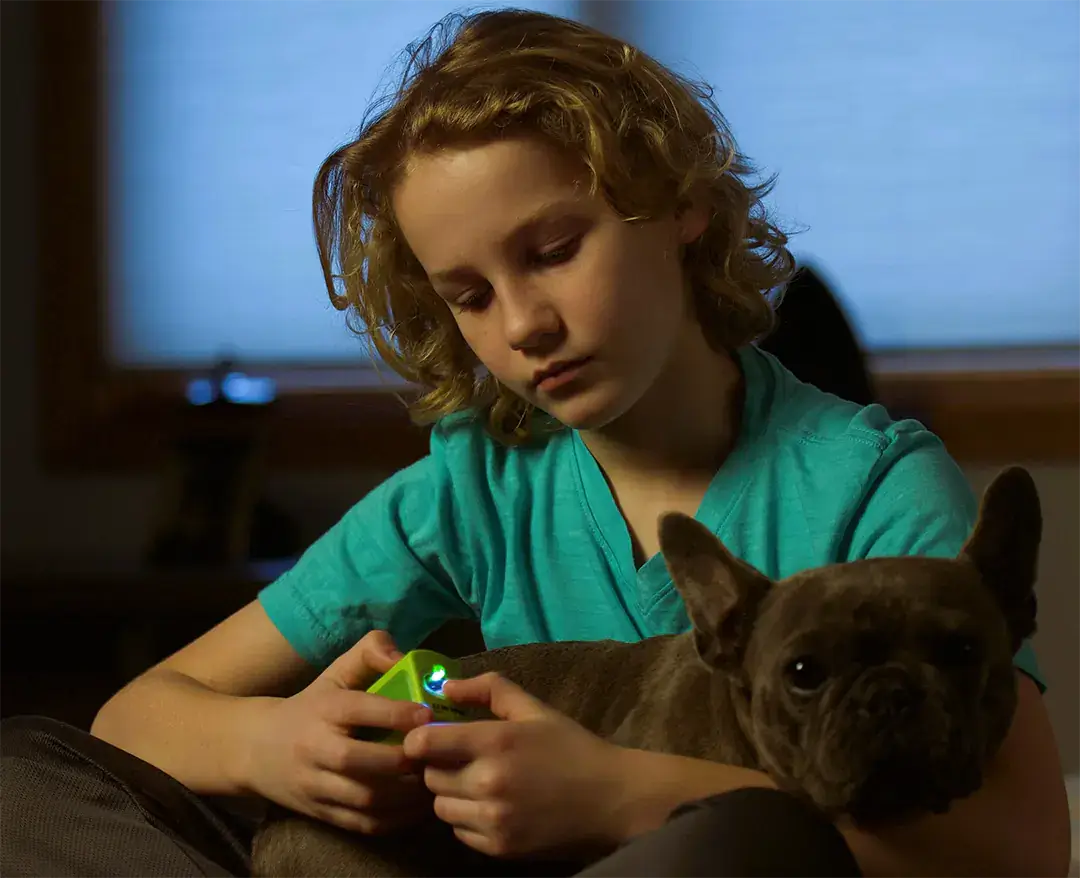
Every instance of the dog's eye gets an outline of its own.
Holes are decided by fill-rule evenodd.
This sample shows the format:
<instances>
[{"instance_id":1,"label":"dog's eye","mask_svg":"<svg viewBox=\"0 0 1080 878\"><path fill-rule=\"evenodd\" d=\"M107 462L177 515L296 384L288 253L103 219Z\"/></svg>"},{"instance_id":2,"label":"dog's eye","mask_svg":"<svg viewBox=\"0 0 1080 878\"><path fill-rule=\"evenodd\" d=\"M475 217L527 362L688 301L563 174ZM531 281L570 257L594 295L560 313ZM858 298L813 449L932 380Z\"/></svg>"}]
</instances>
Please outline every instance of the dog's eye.
<instances>
[{"instance_id":1,"label":"dog's eye","mask_svg":"<svg viewBox=\"0 0 1080 878\"><path fill-rule=\"evenodd\" d=\"M827 678L827 673L824 665L813 656L798 656L785 666L784 673L787 680L792 689L802 693L810 693L815 691L823 685Z\"/></svg>"},{"instance_id":2,"label":"dog's eye","mask_svg":"<svg viewBox=\"0 0 1080 878\"><path fill-rule=\"evenodd\" d=\"M935 664L942 666L960 666L970 664L978 660L980 653L980 643L975 637L958 633L949 633L939 638L935 644L934 653Z\"/></svg>"}]
</instances>

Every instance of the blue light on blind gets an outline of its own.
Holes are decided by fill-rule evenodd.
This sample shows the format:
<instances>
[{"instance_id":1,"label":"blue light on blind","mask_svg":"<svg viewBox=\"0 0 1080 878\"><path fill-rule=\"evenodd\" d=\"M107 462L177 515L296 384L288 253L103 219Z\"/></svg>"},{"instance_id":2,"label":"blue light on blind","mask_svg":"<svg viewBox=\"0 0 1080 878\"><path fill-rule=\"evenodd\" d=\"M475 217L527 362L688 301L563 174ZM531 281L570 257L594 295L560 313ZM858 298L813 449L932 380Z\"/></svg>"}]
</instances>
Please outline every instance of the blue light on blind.
<instances>
[{"instance_id":1,"label":"blue light on blind","mask_svg":"<svg viewBox=\"0 0 1080 878\"><path fill-rule=\"evenodd\" d=\"M780 172L770 203L780 217L809 230L793 239L795 252L818 263L842 293L864 337L872 347L1076 343L1080 335L1080 6L1069 0L1010 2L893 2L653 2L627 3L619 34L684 73L709 81L742 149L767 173Z\"/></svg>"},{"instance_id":2,"label":"blue light on blind","mask_svg":"<svg viewBox=\"0 0 1080 878\"><path fill-rule=\"evenodd\" d=\"M1067 0L961 3L950 0L850 2L649 2L612 3L605 25L684 72L710 81L744 151L779 180L771 204L785 220L811 228L794 239L795 252L815 261L837 285L866 340L874 347L1077 342L1080 337L1080 4ZM204 366L223 357L242 363L337 362L366 364L366 351L326 298L310 225L311 184L321 160L354 133L389 65L405 46L458 4L447 2L344 2L305 0L272 2L162 0L110 4L110 346L115 361L128 366ZM574 17L580 6L571 0L518 4Z\"/></svg>"},{"instance_id":3,"label":"blue light on blind","mask_svg":"<svg viewBox=\"0 0 1080 878\"><path fill-rule=\"evenodd\" d=\"M435 0L420 2L339 2L320 0L265 2L158 0L108 4L110 223L110 350L115 362L130 366L203 366L225 357L242 363L339 362L366 364L366 347L346 330L343 315L331 308L323 284L311 226L311 190L316 170L326 155L355 133L372 98L387 84L386 72L405 47L450 11L516 5L573 17L579 6L571 0L462 4Z\"/></svg>"}]
</instances>

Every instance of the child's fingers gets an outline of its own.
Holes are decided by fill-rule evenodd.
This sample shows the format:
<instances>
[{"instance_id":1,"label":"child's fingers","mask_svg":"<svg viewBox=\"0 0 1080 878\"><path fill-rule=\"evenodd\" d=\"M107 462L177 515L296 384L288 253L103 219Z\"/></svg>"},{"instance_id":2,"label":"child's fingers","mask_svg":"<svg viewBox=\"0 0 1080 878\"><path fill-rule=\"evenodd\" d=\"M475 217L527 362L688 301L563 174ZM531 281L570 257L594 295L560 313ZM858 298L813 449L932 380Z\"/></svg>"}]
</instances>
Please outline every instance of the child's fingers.
<instances>
[{"instance_id":1,"label":"child's fingers","mask_svg":"<svg viewBox=\"0 0 1080 878\"><path fill-rule=\"evenodd\" d=\"M464 767L445 768L429 765L424 768L423 779L426 789L436 796L452 799L469 799L474 798L467 789L467 780L464 776ZM448 819L439 815L443 820Z\"/></svg>"},{"instance_id":2,"label":"child's fingers","mask_svg":"<svg viewBox=\"0 0 1080 878\"><path fill-rule=\"evenodd\" d=\"M379 776L386 777L412 774L413 765L400 746L352 739L342 736L326 742L315 755L313 761L316 766L334 774L360 779Z\"/></svg>"},{"instance_id":3,"label":"child's fingers","mask_svg":"<svg viewBox=\"0 0 1080 878\"><path fill-rule=\"evenodd\" d=\"M390 670L393 666L404 657L403 653L399 650L389 632L380 629L371 631L361 640L365 645L369 659L376 665L376 669L380 674Z\"/></svg>"},{"instance_id":4,"label":"child's fingers","mask_svg":"<svg viewBox=\"0 0 1080 878\"><path fill-rule=\"evenodd\" d=\"M455 826L453 830L456 837L469 847L483 854L494 857L505 854L489 835L469 828Z\"/></svg>"},{"instance_id":5,"label":"child's fingers","mask_svg":"<svg viewBox=\"0 0 1080 878\"><path fill-rule=\"evenodd\" d=\"M347 728L372 728L407 732L431 720L431 711L429 707L413 702L396 700L357 691L341 690L326 695L324 718L338 727Z\"/></svg>"},{"instance_id":6,"label":"child's fingers","mask_svg":"<svg viewBox=\"0 0 1080 878\"><path fill-rule=\"evenodd\" d=\"M363 781L333 772L325 772L319 781L319 790L314 799L324 805L345 807L354 810L388 815L401 811L412 813L424 807L430 808L433 797L417 776L408 775L392 778L374 778Z\"/></svg>"},{"instance_id":7,"label":"child's fingers","mask_svg":"<svg viewBox=\"0 0 1080 878\"><path fill-rule=\"evenodd\" d=\"M319 681L328 682L345 689L362 689L391 668L402 656L387 631L377 630L368 633L351 648L336 659L319 677Z\"/></svg>"},{"instance_id":8,"label":"child's fingers","mask_svg":"<svg viewBox=\"0 0 1080 878\"><path fill-rule=\"evenodd\" d=\"M445 697L455 703L464 705L490 707L493 698L494 690L498 680L503 679L494 673L486 673L481 675L464 679L453 679L446 681L442 692Z\"/></svg>"},{"instance_id":9,"label":"child's fingers","mask_svg":"<svg viewBox=\"0 0 1080 878\"><path fill-rule=\"evenodd\" d=\"M510 746L509 737L512 732L507 723L498 720L461 723L431 723L413 730L406 735L403 744L403 750L407 758L413 760L438 763L444 765L459 765L470 762L483 755L504 751Z\"/></svg>"},{"instance_id":10,"label":"child's fingers","mask_svg":"<svg viewBox=\"0 0 1080 878\"><path fill-rule=\"evenodd\" d=\"M433 807L434 814L442 821L449 824L457 829L479 832L487 828L486 812L490 810L488 803L475 800L439 795L434 798Z\"/></svg>"},{"instance_id":11,"label":"child's fingers","mask_svg":"<svg viewBox=\"0 0 1080 878\"><path fill-rule=\"evenodd\" d=\"M462 680L451 680L445 684L443 692L447 699L460 704L487 708L493 714L501 719L516 721L524 721L543 718L550 711L544 704L504 677L496 673L487 673L479 676Z\"/></svg>"},{"instance_id":12,"label":"child's fingers","mask_svg":"<svg viewBox=\"0 0 1080 878\"><path fill-rule=\"evenodd\" d=\"M366 835L383 835L416 823L425 814L423 810L405 810L383 813L371 813L337 805L327 805L319 807L313 816L350 832Z\"/></svg>"}]
</instances>

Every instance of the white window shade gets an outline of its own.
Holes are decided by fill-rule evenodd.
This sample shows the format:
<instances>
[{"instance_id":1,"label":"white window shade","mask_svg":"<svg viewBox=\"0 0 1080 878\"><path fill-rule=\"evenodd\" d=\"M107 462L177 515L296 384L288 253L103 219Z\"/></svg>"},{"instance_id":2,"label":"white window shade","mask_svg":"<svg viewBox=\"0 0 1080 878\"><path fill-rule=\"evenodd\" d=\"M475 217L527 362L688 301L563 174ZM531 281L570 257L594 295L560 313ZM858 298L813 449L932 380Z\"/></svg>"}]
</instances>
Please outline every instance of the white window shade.
<instances>
[{"instance_id":1,"label":"white window shade","mask_svg":"<svg viewBox=\"0 0 1080 878\"><path fill-rule=\"evenodd\" d=\"M710 82L743 150L779 182L769 203L784 221L810 229L792 239L796 254L818 265L838 290L871 348L1077 343L1080 333L1080 5L1070 0L987 2L861 0L857 2L600 2L590 9L597 22L683 72ZM366 364L366 350L328 303L311 228L311 186L321 160L354 133L388 68L404 47L459 4L447 2L350 2L295 0L268 2L162 0L109 4L110 348L114 361L132 367L203 367L225 355L251 364ZM517 4L574 17L593 4L554 1Z\"/></svg>"},{"instance_id":2,"label":"white window shade","mask_svg":"<svg viewBox=\"0 0 1080 878\"><path fill-rule=\"evenodd\" d=\"M268 2L162 0L107 4L109 207L109 349L114 362L128 367L203 367L227 355L247 364L367 363L366 347L346 329L344 316L332 308L325 291L312 231L311 198L315 174L324 157L355 133L372 98L394 80L385 77L408 43L424 35L441 17L464 7L452 2L348 2L313 0ZM512 4L576 18L578 4L569 0ZM491 2L469 5L468 10L511 5Z\"/></svg>"},{"instance_id":3,"label":"white window shade","mask_svg":"<svg viewBox=\"0 0 1080 878\"><path fill-rule=\"evenodd\" d=\"M818 265L840 293L871 348L1075 344L1080 331L1080 4L1066 0L1011 2L892 2L730 2L641 2L620 4L619 35L685 74L708 81L741 147L767 174L780 174L769 206L788 224L810 228L792 241L797 255Z\"/></svg>"}]
</instances>

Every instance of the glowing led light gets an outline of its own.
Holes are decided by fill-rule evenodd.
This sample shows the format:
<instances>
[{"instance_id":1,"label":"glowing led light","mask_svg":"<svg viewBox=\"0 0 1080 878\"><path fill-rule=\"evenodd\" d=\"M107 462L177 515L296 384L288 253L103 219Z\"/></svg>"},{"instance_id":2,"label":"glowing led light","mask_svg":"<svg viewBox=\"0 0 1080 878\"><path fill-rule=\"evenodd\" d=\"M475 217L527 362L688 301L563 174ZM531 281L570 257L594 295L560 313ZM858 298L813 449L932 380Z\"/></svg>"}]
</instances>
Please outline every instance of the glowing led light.
<instances>
[{"instance_id":1,"label":"glowing led light","mask_svg":"<svg viewBox=\"0 0 1080 878\"><path fill-rule=\"evenodd\" d=\"M435 665L429 674L424 677L424 687L433 694L437 695L441 695L444 684L447 678L447 672L444 666L440 665Z\"/></svg>"}]
</instances>

